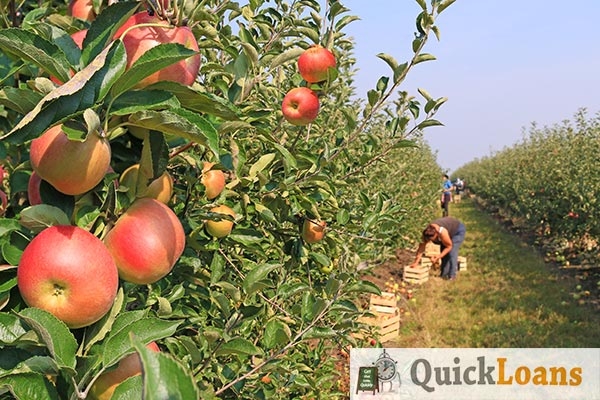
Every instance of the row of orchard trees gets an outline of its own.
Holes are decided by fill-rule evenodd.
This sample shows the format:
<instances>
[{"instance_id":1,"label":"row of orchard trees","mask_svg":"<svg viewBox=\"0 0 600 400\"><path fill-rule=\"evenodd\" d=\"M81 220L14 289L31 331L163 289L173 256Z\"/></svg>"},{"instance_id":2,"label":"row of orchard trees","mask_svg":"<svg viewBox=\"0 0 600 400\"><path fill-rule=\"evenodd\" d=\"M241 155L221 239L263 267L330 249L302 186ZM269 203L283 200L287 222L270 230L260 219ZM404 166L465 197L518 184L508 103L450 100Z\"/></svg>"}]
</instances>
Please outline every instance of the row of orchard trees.
<instances>
[{"instance_id":1,"label":"row of orchard trees","mask_svg":"<svg viewBox=\"0 0 600 400\"><path fill-rule=\"evenodd\" d=\"M0 398L37 399L90 398L96 381L129 354L139 353L145 373L118 386L113 398L170 398L331 398L340 396L332 350L357 343L354 334L360 330L361 296L379 290L356 276L356 266L363 260L379 260L394 247L407 246L431 211L439 180L439 167L422 137L423 129L441 124L433 117L445 99L432 97L424 89L414 96L399 90L406 76L416 65L436 58L423 49L431 36L441 34L435 20L454 0L416 1L417 18L411 58L400 63L387 53L378 56L391 70L358 102L353 84L353 43L343 30L357 18L338 0L269 1L255 0L242 4L230 1L88 2L92 9L74 18L75 8L57 0L43 3L31 1L3 3L0 36L0 158L2 162L2 193L7 194L0 221L0 324L8 329L0 329ZM173 186L165 206L178 218L185 233L184 250L169 274L156 281L141 284L122 277L111 310L92 325L72 327L49 311L27 306L16 276L23 252L50 225L73 225L103 241L141 196L150 195L149 186L167 173ZM110 144L110 164L102 181L83 193L65 194L46 182L38 183L39 197L32 201L30 149L32 141L59 123L73 142L97 136ZM128 63L127 44L118 30L132 15L145 12L151 6L157 19L140 18L147 25L188 26L199 48L163 42L134 63ZM298 86L308 86L319 95L320 109L315 122L297 127L285 121L280 105L287 91ZM338 62L325 81L307 84L298 72L296 59L314 43L332 50ZM192 84L159 80L146 87L148 76L167 66L199 55L202 63ZM226 174L226 188L215 197L208 195L202 179L205 161ZM111 243L126 253L129 245L140 257L156 249L135 248L150 235L143 225L129 224L128 246ZM301 232L305 220L327 222L324 239L306 241ZM207 221L233 223L233 230L221 229L217 238L205 226ZM59 171L68 178L83 171L64 162ZM86 262L76 274L90 284L101 279L86 272ZM133 182L121 178L134 164L141 164ZM64 293L64 282L49 285L58 296ZM233 218L214 211L219 205L233 211ZM98 293L86 293L82 304L97 298ZM53 254L64 256L58 247L45 246ZM153 342L159 344L159 353L145 348ZM71 36L87 28L83 41Z\"/></svg>"},{"instance_id":2,"label":"row of orchard trees","mask_svg":"<svg viewBox=\"0 0 600 400\"><path fill-rule=\"evenodd\" d=\"M585 109L580 109L573 118L551 126L540 127L533 123L522 142L487 157L468 163L455 172L460 176L465 176L468 181L470 190L489 208L500 213L520 229L535 233L540 244L552 250L551 254L561 263L597 263L600 238L600 211L598 206L600 197L600 182L598 178L598 155L600 151L600 115L589 116Z\"/></svg>"}]
</instances>

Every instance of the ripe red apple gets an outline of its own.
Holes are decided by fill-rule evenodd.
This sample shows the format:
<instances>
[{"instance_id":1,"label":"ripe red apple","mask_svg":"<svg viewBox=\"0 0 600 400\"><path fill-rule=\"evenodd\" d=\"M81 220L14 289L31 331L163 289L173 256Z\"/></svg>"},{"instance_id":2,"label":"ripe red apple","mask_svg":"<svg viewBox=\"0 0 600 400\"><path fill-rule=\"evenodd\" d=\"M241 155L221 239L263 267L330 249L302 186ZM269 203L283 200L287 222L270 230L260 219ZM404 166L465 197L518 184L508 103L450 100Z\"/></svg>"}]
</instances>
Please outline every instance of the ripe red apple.
<instances>
[{"instance_id":1,"label":"ripe red apple","mask_svg":"<svg viewBox=\"0 0 600 400\"><path fill-rule=\"evenodd\" d=\"M183 252L185 245L185 233L182 225L175 213L167 206L156 199L148 198L141 198L135 200L132 204L119 218L112 229L107 234L104 241L115 261L121 278L126 281L137 284L147 284L154 283L168 274L172 269Z\"/></svg>"},{"instance_id":2,"label":"ripe red apple","mask_svg":"<svg viewBox=\"0 0 600 400\"><path fill-rule=\"evenodd\" d=\"M118 273L114 260L102 241L84 229L74 226L52 226L41 231L26 247L21 257L17 271L17 284L22 297L27 306L41 308L51 313L71 328L85 327L97 321L109 311L117 294L118 286Z\"/></svg>"},{"instance_id":3,"label":"ripe red apple","mask_svg":"<svg viewBox=\"0 0 600 400\"><path fill-rule=\"evenodd\" d=\"M8 206L8 200L7 196L3 190L0 190L0 216L3 216L5 213Z\"/></svg>"},{"instance_id":4,"label":"ripe red apple","mask_svg":"<svg viewBox=\"0 0 600 400\"><path fill-rule=\"evenodd\" d=\"M302 232L302 237L306 243L315 243L323 239L325 233L326 221L314 221L309 219L305 219L303 223Z\"/></svg>"},{"instance_id":5,"label":"ripe red apple","mask_svg":"<svg viewBox=\"0 0 600 400\"><path fill-rule=\"evenodd\" d=\"M211 162L204 162L202 172L201 183L204 184L206 197L211 200L215 198L222 192L225 187L225 174L220 170L215 170L211 169L215 164Z\"/></svg>"},{"instance_id":6,"label":"ripe red apple","mask_svg":"<svg viewBox=\"0 0 600 400\"><path fill-rule=\"evenodd\" d=\"M71 0L68 6L68 14L76 18L92 22L96 18L96 14L93 8L93 0Z\"/></svg>"},{"instance_id":7,"label":"ripe red apple","mask_svg":"<svg viewBox=\"0 0 600 400\"><path fill-rule=\"evenodd\" d=\"M120 360L116 368L108 371L101 374L91 387L89 394L92 400L109 400L112 396L117 386L128 378L142 374L142 364L138 353L132 353ZM146 347L151 350L156 352L160 352L158 345L154 342L150 342Z\"/></svg>"},{"instance_id":8,"label":"ripe red apple","mask_svg":"<svg viewBox=\"0 0 600 400\"><path fill-rule=\"evenodd\" d=\"M315 83L327 80L328 76L328 68L336 68L336 61L335 57L331 51L319 45L315 45L303 52L298 59L298 69L303 79L309 83Z\"/></svg>"},{"instance_id":9,"label":"ripe red apple","mask_svg":"<svg viewBox=\"0 0 600 400\"><path fill-rule=\"evenodd\" d=\"M316 93L310 89L305 87L298 87L292 89L287 93L282 102L282 110L284 118L290 123L297 126L301 126L306 125L314 121L318 116L320 104L319 99Z\"/></svg>"},{"instance_id":10,"label":"ripe red apple","mask_svg":"<svg viewBox=\"0 0 600 400\"><path fill-rule=\"evenodd\" d=\"M133 195L139 198L153 198L165 204L168 204L173 194L173 180L170 174L166 171L159 177L148 184L145 190L141 192L136 191L138 183L139 170L140 166L139 164L134 164L127 168L121 175L119 184L127 187L135 194Z\"/></svg>"},{"instance_id":11,"label":"ripe red apple","mask_svg":"<svg viewBox=\"0 0 600 400\"><path fill-rule=\"evenodd\" d=\"M28 181L28 188L27 192L29 204L32 205L37 205L43 203L40 192L40 187L42 180L38 174L33 170Z\"/></svg>"},{"instance_id":12,"label":"ripe red apple","mask_svg":"<svg viewBox=\"0 0 600 400\"><path fill-rule=\"evenodd\" d=\"M115 34L115 39L121 38L125 47L127 58L127 69L148 50L160 44L167 43L178 43L194 51L199 51L198 43L190 28L185 26L171 27L168 22L155 15L150 15L147 11L132 15ZM201 62L200 54L193 56L166 67L139 82L136 87L141 88L160 81L174 81L188 86L194 83L198 74ZM163 25L166 27L146 26L128 29L138 24L154 24ZM126 32L125 36L121 37Z\"/></svg>"},{"instance_id":13,"label":"ripe red apple","mask_svg":"<svg viewBox=\"0 0 600 400\"><path fill-rule=\"evenodd\" d=\"M219 221L209 220L205 221L206 229L208 233L214 237L218 238L222 238L230 234L233 228L234 222L224 218ZM219 213L231 216L235 219L236 215L235 211L229 207L225 205L218 205L220 206L213 207L210 211L214 213Z\"/></svg>"},{"instance_id":14,"label":"ripe red apple","mask_svg":"<svg viewBox=\"0 0 600 400\"><path fill-rule=\"evenodd\" d=\"M70 140L62 130L60 125L56 125L32 141L30 149L30 159L33 170L44 180L61 192L70 195L79 195L92 189L102 180L110 164L111 154L110 144L107 140L94 133L88 135L85 141Z\"/></svg>"}]
</instances>

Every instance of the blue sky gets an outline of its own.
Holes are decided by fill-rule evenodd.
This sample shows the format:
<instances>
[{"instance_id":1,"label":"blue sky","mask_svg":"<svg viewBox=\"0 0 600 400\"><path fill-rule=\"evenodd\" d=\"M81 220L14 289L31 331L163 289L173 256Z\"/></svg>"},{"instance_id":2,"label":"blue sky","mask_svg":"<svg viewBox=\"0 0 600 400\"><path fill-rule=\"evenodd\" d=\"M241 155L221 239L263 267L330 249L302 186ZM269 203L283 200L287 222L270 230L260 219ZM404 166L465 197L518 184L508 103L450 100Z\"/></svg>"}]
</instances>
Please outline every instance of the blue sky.
<instances>
[{"instance_id":1,"label":"blue sky","mask_svg":"<svg viewBox=\"0 0 600 400\"><path fill-rule=\"evenodd\" d=\"M600 111L600 0L458 0L436 20L441 32L441 41L431 40L424 51L435 54L437 60L418 65L401 88L419 97L416 88L423 87L434 97L449 97L436 117L446 126L430 128L425 133L426 140L437 154L439 166L451 172L465 163L511 146L520 141L532 122L549 126L571 118L579 108L586 107L590 117ZM402 63L412 55L410 46L415 28L415 19L420 9L415 0L342 0L343 4L362 19L351 24L344 31L356 41L355 54L359 70L356 76L357 93L363 98L381 76L390 74L388 65L375 56L379 53L388 53Z\"/></svg>"}]
</instances>

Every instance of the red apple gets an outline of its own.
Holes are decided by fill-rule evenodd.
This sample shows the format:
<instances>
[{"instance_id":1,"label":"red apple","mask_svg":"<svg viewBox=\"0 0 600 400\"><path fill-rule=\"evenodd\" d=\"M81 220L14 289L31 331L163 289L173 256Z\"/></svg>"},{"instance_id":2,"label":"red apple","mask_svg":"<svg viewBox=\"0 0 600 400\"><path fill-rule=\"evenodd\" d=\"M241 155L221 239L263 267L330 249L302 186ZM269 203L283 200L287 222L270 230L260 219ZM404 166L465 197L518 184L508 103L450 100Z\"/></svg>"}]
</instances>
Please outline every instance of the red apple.
<instances>
[{"instance_id":1,"label":"red apple","mask_svg":"<svg viewBox=\"0 0 600 400\"><path fill-rule=\"evenodd\" d=\"M92 21L96 19L96 14L93 8L93 0L71 0L68 6L68 14L76 18L88 21Z\"/></svg>"},{"instance_id":2,"label":"red apple","mask_svg":"<svg viewBox=\"0 0 600 400\"><path fill-rule=\"evenodd\" d=\"M108 371L101 374L91 387L89 394L92 400L109 400L112 396L117 386L128 378L142 374L142 364L138 353L132 353L120 360L116 368ZM151 350L156 352L160 352L158 345L154 342L150 342L146 347Z\"/></svg>"},{"instance_id":3,"label":"red apple","mask_svg":"<svg viewBox=\"0 0 600 400\"><path fill-rule=\"evenodd\" d=\"M119 184L128 187L137 198L153 198L165 204L168 204L173 194L173 180L170 174L166 171L158 178L148 183L145 189L137 193L139 172L140 164L134 164L126 169L121 175Z\"/></svg>"},{"instance_id":4,"label":"red apple","mask_svg":"<svg viewBox=\"0 0 600 400\"><path fill-rule=\"evenodd\" d=\"M37 205L43 203L40 192L40 187L42 180L38 174L34 171L32 171L28 183L28 188L27 192L28 198L30 205Z\"/></svg>"},{"instance_id":5,"label":"red apple","mask_svg":"<svg viewBox=\"0 0 600 400\"><path fill-rule=\"evenodd\" d=\"M0 190L0 216L3 216L5 213L8 206L8 200L7 196L4 191Z\"/></svg>"},{"instance_id":6,"label":"red apple","mask_svg":"<svg viewBox=\"0 0 600 400\"><path fill-rule=\"evenodd\" d=\"M325 233L326 221L314 221L309 219L305 219L303 223L302 233L302 237L306 243L315 243L323 239Z\"/></svg>"},{"instance_id":7,"label":"red apple","mask_svg":"<svg viewBox=\"0 0 600 400\"><path fill-rule=\"evenodd\" d=\"M127 69L147 51L152 48L164 43L178 43L194 51L199 51L198 43L190 28L185 26L175 27L170 26L168 22L155 15L151 15L145 11L132 15L115 34L115 39L121 38L125 47L127 58ZM198 74L201 62L200 54L193 56L166 67L145 78L136 85L138 89L160 81L174 81L188 86L194 83ZM153 24L164 25L164 28L155 26L145 26L129 29L138 24Z\"/></svg>"},{"instance_id":8,"label":"red apple","mask_svg":"<svg viewBox=\"0 0 600 400\"><path fill-rule=\"evenodd\" d=\"M21 257L17 271L17 284L22 297L27 306L41 308L51 313L71 328L85 327L97 321L109 311L117 294L118 286L118 273L114 260L102 241L87 231L75 226L52 226L41 231L26 247Z\"/></svg>"},{"instance_id":9,"label":"red apple","mask_svg":"<svg viewBox=\"0 0 600 400\"><path fill-rule=\"evenodd\" d=\"M110 145L107 140L94 133L88 135L85 141L70 140L62 130L60 125L56 125L32 141L30 149L30 159L33 170L44 180L61 192L70 195L79 195L92 189L102 180L110 164L111 154Z\"/></svg>"},{"instance_id":10,"label":"red apple","mask_svg":"<svg viewBox=\"0 0 600 400\"><path fill-rule=\"evenodd\" d=\"M305 87L297 87L289 91L284 98L282 104L282 110L284 118L290 123L297 126L301 126L306 125L314 121L318 116L320 104L319 99L316 93L310 89Z\"/></svg>"},{"instance_id":11,"label":"red apple","mask_svg":"<svg viewBox=\"0 0 600 400\"><path fill-rule=\"evenodd\" d=\"M147 284L154 283L168 274L172 269L183 252L185 245L185 233L182 225L175 213L167 206L156 199L148 198L141 198L134 201L130 207L121 215L113 227L107 234L104 241L115 261L121 278L126 281L137 284Z\"/></svg>"},{"instance_id":12,"label":"red apple","mask_svg":"<svg viewBox=\"0 0 600 400\"><path fill-rule=\"evenodd\" d=\"M205 221L205 224L207 232L214 237L218 238L222 238L230 234L233 228L234 222L224 218L219 221L209 220ZM225 205L218 205L220 206L213 207L210 211L214 213L218 213L228 215L235 219L236 215L235 211L229 207Z\"/></svg>"},{"instance_id":13,"label":"red apple","mask_svg":"<svg viewBox=\"0 0 600 400\"><path fill-rule=\"evenodd\" d=\"M315 45L303 52L298 59L298 68L301 75L304 80L309 83L315 83L327 80L329 68L336 68L336 61L335 57L331 51L319 45Z\"/></svg>"},{"instance_id":14,"label":"red apple","mask_svg":"<svg viewBox=\"0 0 600 400\"><path fill-rule=\"evenodd\" d=\"M204 162L202 172L201 183L204 184L206 197L211 200L215 198L222 192L225 187L225 174L220 170L215 170L211 169L214 165L214 163L208 162Z\"/></svg>"}]
</instances>

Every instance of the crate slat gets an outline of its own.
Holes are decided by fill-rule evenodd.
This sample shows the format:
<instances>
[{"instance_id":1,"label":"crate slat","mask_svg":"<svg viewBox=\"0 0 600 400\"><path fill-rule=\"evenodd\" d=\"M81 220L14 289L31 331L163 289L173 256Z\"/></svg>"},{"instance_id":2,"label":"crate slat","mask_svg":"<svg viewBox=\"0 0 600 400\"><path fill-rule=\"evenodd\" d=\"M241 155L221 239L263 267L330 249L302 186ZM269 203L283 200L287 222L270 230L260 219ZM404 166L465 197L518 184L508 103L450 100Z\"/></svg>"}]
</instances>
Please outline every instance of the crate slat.
<instances>
[{"instance_id":1,"label":"crate slat","mask_svg":"<svg viewBox=\"0 0 600 400\"><path fill-rule=\"evenodd\" d=\"M411 283L415 283L419 284L428 281L429 277L429 266L420 266L413 268L406 266L403 269L403 280Z\"/></svg>"}]
</instances>

